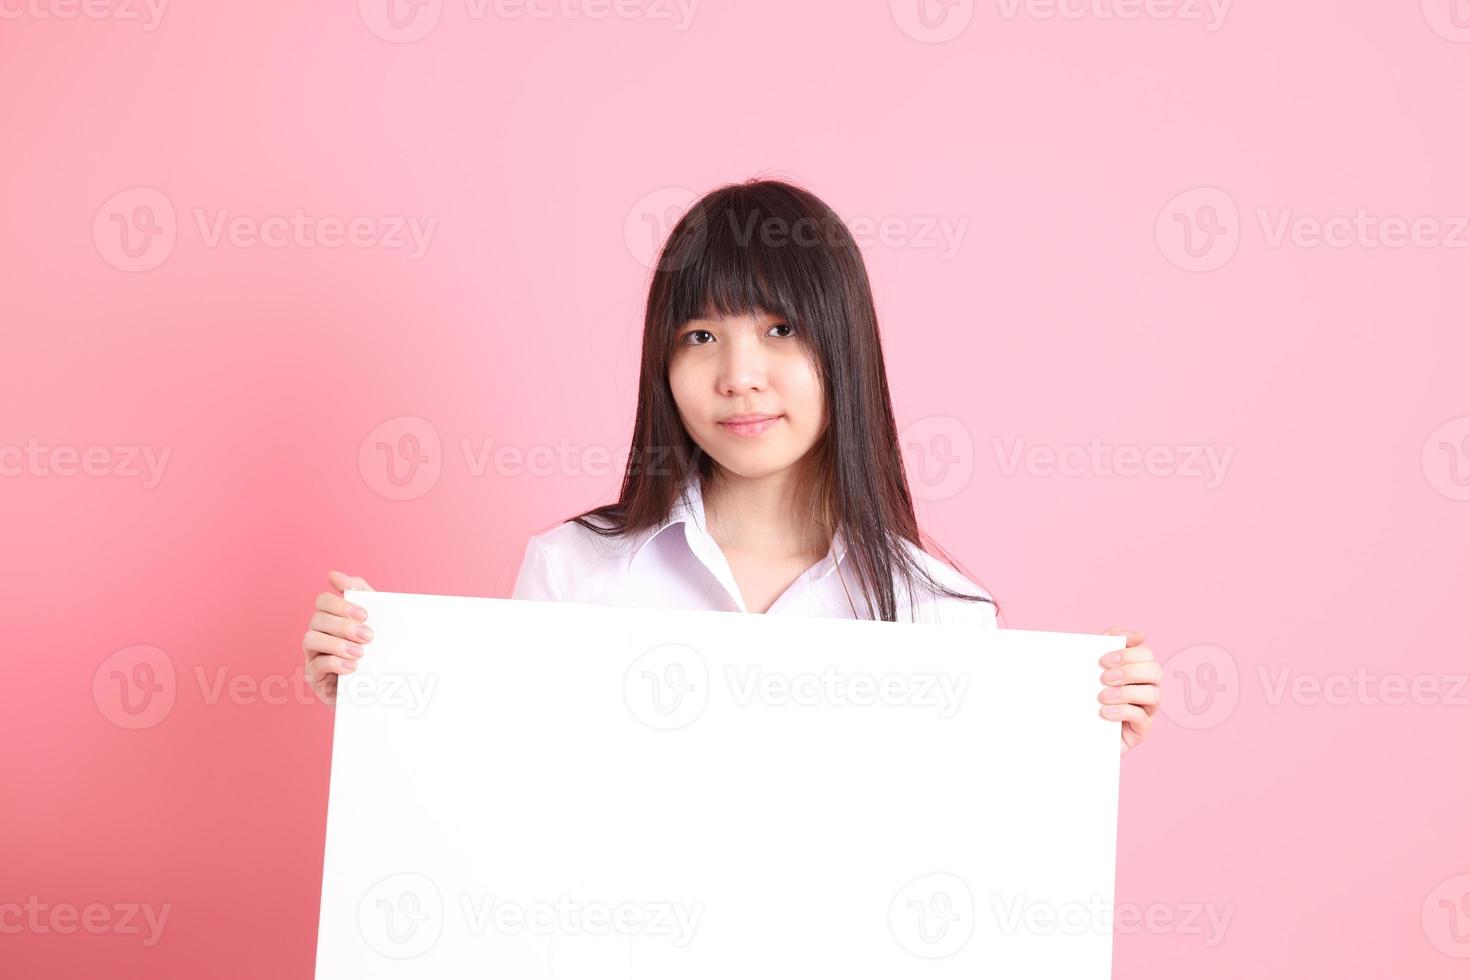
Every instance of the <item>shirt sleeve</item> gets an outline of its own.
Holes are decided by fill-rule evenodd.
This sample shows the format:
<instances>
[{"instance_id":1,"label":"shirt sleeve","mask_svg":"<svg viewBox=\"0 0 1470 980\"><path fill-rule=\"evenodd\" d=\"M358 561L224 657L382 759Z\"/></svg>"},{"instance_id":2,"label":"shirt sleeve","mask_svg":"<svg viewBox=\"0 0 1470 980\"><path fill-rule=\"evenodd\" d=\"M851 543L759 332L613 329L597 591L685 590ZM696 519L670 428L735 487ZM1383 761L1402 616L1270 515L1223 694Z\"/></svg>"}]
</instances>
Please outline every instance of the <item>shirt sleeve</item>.
<instances>
[{"instance_id":1,"label":"shirt sleeve","mask_svg":"<svg viewBox=\"0 0 1470 980\"><path fill-rule=\"evenodd\" d=\"M527 543L515 582L511 598L547 601L561 601L564 597L551 561L544 547L536 536L532 536Z\"/></svg>"}]
</instances>

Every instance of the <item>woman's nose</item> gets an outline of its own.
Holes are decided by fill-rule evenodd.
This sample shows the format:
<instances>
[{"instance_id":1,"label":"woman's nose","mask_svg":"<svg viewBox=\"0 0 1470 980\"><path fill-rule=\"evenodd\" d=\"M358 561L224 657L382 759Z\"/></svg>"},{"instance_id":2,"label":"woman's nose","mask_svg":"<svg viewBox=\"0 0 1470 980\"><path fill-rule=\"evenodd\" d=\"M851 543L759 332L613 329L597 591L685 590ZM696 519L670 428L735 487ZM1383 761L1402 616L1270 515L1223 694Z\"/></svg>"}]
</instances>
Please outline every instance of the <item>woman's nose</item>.
<instances>
[{"instance_id":1,"label":"woman's nose","mask_svg":"<svg viewBox=\"0 0 1470 980\"><path fill-rule=\"evenodd\" d=\"M765 388L766 382L766 371L762 355L757 345L743 344L736 343L727 347L720 370L720 383L722 391L729 393L744 390Z\"/></svg>"}]
</instances>

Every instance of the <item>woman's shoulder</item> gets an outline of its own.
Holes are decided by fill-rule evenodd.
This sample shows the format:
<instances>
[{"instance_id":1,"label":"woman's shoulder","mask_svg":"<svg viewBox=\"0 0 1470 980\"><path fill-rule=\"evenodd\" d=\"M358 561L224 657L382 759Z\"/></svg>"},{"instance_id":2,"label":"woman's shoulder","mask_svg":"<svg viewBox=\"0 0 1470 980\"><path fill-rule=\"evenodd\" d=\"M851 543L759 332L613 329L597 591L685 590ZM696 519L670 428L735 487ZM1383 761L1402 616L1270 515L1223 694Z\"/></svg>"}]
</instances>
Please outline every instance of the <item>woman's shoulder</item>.
<instances>
[{"instance_id":1,"label":"woman's shoulder","mask_svg":"<svg viewBox=\"0 0 1470 980\"><path fill-rule=\"evenodd\" d=\"M966 599L932 594L921 581L914 582L919 594L913 601L917 618L924 621L949 622L961 622L991 626L997 625L996 606L990 593L942 558L926 550L917 543L905 541L905 545L916 564L937 584L951 591L978 598Z\"/></svg>"},{"instance_id":2,"label":"woman's shoulder","mask_svg":"<svg viewBox=\"0 0 1470 980\"><path fill-rule=\"evenodd\" d=\"M576 601L582 598L586 589L615 567L619 549L618 538L604 538L596 532L573 519L532 534L527 540L510 598L561 601Z\"/></svg>"},{"instance_id":3,"label":"woman's shoulder","mask_svg":"<svg viewBox=\"0 0 1470 980\"><path fill-rule=\"evenodd\" d=\"M988 598L992 598L987 591L941 557L926 550L917 543L905 540L904 545L915 562L939 583L953 590Z\"/></svg>"},{"instance_id":4,"label":"woman's shoulder","mask_svg":"<svg viewBox=\"0 0 1470 980\"><path fill-rule=\"evenodd\" d=\"M600 532L575 519L567 520L531 535L527 543L527 551L538 550L560 563L581 561L594 563L626 559L635 536L614 534L607 522L592 518L583 518L605 530Z\"/></svg>"}]
</instances>

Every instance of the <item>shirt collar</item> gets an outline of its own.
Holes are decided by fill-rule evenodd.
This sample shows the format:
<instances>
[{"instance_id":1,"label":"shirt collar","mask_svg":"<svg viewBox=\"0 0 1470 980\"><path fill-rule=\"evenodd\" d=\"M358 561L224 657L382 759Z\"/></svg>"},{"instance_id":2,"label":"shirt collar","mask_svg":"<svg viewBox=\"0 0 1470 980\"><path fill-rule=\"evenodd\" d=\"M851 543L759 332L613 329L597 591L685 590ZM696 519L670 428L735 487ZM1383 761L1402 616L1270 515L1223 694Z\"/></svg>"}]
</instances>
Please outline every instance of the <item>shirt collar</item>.
<instances>
[{"instance_id":1,"label":"shirt collar","mask_svg":"<svg viewBox=\"0 0 1470 980\"><path fill-rule=\"evenodd\" d=\"M685 536L693 549L697 540L711 540L706 527L701 485L696 472L686 479L667 516L661 524L644 531L641 539L636 543L629 559L630 566L649 543L667 528L677 524L684 524ZM827 557L831 557L833 568L841 562L847 550L846 541L839 521Z\"/></svg>"}]
</instances>

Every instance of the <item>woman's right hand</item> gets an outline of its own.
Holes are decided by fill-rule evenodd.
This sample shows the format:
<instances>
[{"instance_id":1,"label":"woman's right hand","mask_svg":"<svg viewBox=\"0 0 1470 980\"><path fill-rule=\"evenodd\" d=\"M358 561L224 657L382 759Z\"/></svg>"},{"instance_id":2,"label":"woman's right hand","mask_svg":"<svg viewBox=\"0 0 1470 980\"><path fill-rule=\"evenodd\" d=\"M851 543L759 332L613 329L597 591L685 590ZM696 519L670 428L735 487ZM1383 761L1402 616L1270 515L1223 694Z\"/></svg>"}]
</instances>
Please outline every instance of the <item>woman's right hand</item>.
<instances>
[{"instance_id":1,"label":"woman's right hand","mask_svg":"<svg viewBox=\"0 0 1470 980\"><path fill-rule=\"evenodd\" d=\"M331 570L327 577L333 590L320 593L316 599L315 609L303 640L307 678L318 697L327 705L335 705L339 675L352 672L363 652L361 644L372 640L372 631L365 623L367 611L346 599L342 593L351 589L375 591L364 579Z\"/></svg>"}]
</instances>

